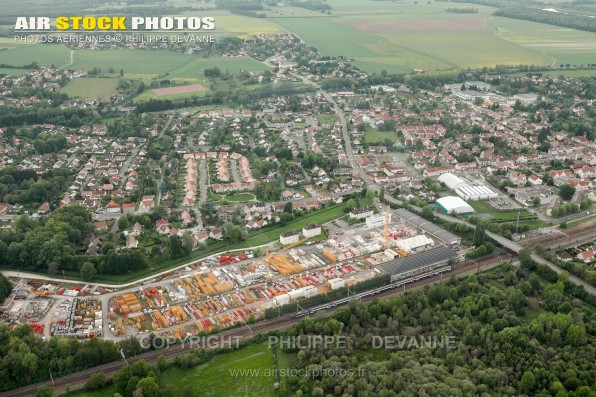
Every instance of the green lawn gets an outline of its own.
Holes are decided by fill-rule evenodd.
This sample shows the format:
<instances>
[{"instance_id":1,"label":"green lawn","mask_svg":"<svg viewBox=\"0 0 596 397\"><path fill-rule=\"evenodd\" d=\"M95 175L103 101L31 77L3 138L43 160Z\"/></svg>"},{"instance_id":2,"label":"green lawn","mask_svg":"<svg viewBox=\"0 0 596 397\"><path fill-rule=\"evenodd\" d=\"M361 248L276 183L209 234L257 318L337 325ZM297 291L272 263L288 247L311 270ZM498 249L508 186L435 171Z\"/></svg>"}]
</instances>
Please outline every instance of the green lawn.
<instances>
[{"instance_id":1,"label":"green lawn","mask_svg":"<svg viewBox=\"0 0 596 397\"><path fill-rule=\"evenodd\" d=\"M365 139L363 140L367 143L383 143L384 139L388 139L394 142L397 140L397 136L396 132L386 131L380 131L377 129L370 127L366 127L364 134Z\"/></svg>"},{"instance_id":2,"label":"green lawn","mask_svg":"<svg viewBox=\"0 0 596 397\"><path fill-rule=\"evenodd\" d=\"M251 193L240 193L236 194L226 195L224 199L231 202L242 202L251 201L255 200L255 195Z\"/></svg>"},{"instance_id":3,"label":"green lawn","mask_svg":"<svg viewBox=\"0 0 596 397\"><path fill-rule=\"evenodd\" d=\"M334 114L326 115L328 114L319 114L315 116L318 121L319 125L328 124L332 126L339 120L338 116Z\"/></svg>"},{"instance_id":4,"label":"green lawn","mask_svg":"<svg viewBox=\"0 0 596 397\"><path fill-rule=\"evenodd\" d=\"M103 98L115 92L118 85L118 80L114 78L74 78L59 91L66 93L71 97L88 98Z\"/></svg>"}]
</instances>

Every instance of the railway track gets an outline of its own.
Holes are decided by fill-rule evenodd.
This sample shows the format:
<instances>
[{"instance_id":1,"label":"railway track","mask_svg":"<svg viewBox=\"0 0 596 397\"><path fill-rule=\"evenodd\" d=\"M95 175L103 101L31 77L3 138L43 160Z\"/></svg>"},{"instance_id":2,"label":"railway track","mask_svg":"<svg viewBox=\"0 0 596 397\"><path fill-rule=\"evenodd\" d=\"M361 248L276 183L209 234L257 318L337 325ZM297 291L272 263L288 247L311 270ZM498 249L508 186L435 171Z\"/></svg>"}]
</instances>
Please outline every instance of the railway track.
<instances>
[{"instance_id":1,"label":"railway track","mask_svg":"<svg viewBox=\"0 0 596 397\"><path fill-rule=\"evenodd\" d=\"M142 359L149 363L155 363L162 354L169 362L177 356L192 351L188 346L175 345L165 349L154 350L129 358L108 363L61 377L52 381L51 380L9 391L0 393L0 397L22 397L35 395L39 387L48 386L53 387L57 394L64 393L67 386L73 390L83 387L93 373L103 372L107 378L111 378L124 364L131 364ZM377 298L389 298L404 292L413 290L449 279L451 275L465 275L483 269L496 266L503 261L511 258L510 254L497 253L463 265L454 267L452 271L448 273L430 277L404 285L400 287L362 298L362 303ZM302 320L288 316L284 316L276 319L255 323L250 328L244 327L227 330L215 335L216 338L237 338L242 341L250 338L255 334L259 333L264 334L270 331L284 329ZM330 316L336 308L317 313L317 318ZM216 342L205 348L210 349L219 347Z\"/></svg>"}]
</instances>

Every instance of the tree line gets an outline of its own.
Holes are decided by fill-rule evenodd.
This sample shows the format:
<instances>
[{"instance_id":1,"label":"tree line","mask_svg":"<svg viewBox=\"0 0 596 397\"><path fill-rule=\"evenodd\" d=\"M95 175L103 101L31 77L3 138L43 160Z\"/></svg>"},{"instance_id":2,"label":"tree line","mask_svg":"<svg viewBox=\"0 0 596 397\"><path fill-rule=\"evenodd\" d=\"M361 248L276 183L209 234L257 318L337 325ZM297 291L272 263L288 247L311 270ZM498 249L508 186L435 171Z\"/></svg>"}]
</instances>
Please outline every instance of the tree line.
<instances>
[{"instance_id":1,"label":"tree line","mask_svg":"<svg viewBox=\"0 0 596 397\"><path fill-rule=\"evenodd\" d=\"M299 396L352 395L444 395L455 396L476 395L591 396L594 391L594 364L596 324L591 306L585 306L577 297L574 287L564 278L546 274L550 282L526 267L518 270L504 263L500 268L460 280L453 277L446 283L407 293L389 300L377 300L365 305L354 302L337 310L330 319L319 321L307 318L287 332L294 336L314 335L331 336L340 334L347 339L346 348L283 350L296 358L291 368L336 369L332 376L323 371L319 377L288 377L281 387L283 394ZM436 348L373 349L372 336L417 336L430 334L456 337L454 349ZM536 315L526 316L530 310Z\"/></svg>"},{"instance_id":2,"label":"tree line","mask_svg":"<svg viewBox=\"0 0 596 397\"><path fill-rule=\"evenodd\" d=\"M0 302L3 302L6 297L11 293L12 289L12 285L6 277L1 273L0 274Z\"/></svg>"},{"instance_id":3,"label":"tree line","mask_svg":"<svg viewBox=\"0 0 596 397\"><path fill-rule=\"evenodd\" d=\"M494 16L500 16L531 21L582 30L592 32L596 32L596 20L581 15L558 12L551 12L533 8L520 6L516 7L508 7L510 6L501 8L494 12Z\"/></svg>"}]
</instances>

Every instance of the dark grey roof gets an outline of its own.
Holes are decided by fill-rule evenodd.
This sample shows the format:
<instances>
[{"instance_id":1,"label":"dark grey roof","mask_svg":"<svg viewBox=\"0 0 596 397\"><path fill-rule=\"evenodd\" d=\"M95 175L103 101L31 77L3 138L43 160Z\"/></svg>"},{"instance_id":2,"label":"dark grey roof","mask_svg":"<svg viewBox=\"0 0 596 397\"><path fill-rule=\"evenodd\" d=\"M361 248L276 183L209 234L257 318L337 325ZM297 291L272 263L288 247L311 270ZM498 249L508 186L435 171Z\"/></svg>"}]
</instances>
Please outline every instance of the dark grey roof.
<instances>
[{"instance_id":1,"label":"dark grey roof","mask_svg":"<svg viewBox=\"0 0 596 397\"><path fill-rule=\"evenodd\" d=\"M394 211L397 215L397 216L404 219L409 223L416 226L424 231L431 236L439 239L448 243L451 243L455 241L460 241L462 238L450 232L419 216L408 210L401 208Z\"/></svg>"},{"instance_id":2,"label":"dark grey roof","mask_svg":"<svg viewBox=\"0 0 596 397\"><path fill-rule=\"evenodd\" d=\"M435 264L446 261L457 256L457 255L454 251L447 247L442 246L431 250L401 258L395 259L377 266L377 269L384 273L392 275L392 276L397 275L414 270L418 268Z\"/></svg>"}]
</instances>

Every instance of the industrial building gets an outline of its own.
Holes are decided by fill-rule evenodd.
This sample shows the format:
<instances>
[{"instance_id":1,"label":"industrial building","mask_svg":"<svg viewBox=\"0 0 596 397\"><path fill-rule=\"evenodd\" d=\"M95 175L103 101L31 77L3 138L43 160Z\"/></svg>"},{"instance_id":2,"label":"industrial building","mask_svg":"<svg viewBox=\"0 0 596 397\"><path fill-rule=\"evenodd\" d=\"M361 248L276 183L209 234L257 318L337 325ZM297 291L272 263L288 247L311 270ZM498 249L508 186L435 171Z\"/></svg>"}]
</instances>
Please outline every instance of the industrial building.
<instances>
[{"instance_id":1,"label":"industrial building","mask_svg":"<svg viewBox=\"0 0 596 397\"><path fill-rule=\"evenodd\" d=\"M300 239L300 232L287 232L285 233L280 235L279 240L281 244L286 245L297 243Z\"/></svg>"},{"instance_id":2,"label":"industrial building","mask_svg":"<svg viewBox=\"0 0 596 397\"><path fill-rule=\"evenodd\" d=\"M436 201L436 206L442 211L447 214L466 214L473 213L474 209L462 199L459 197L451 196L446 197L442 197Z\"/></svg>"},{"instance_id":3,"label":"industrial building","mask_svg":"<svg viewBox=\"0 0 596 397\"><path fill-rule=\"evenodd\" d=\"M319 236L322 232L321 226L320 226L316 224L312 224L304 227L302 233L305 239L306 238L310 238L314 237Z\"/></svg>"},{"instance_id":4,"label":"industrial building","mask_svg":"<svg viewBox=\"0 0 596 397\"><path fill-rule=\"evenodd\" d=\"M458 236L432 223L408 210L399 207L394 213L409 226L413 226L421 230L425 233L438 240L440 240L450 245L457 245L461 244L461 237Z\"/></svg>"},{"instance_id":5,"label":"industrial building","mask_svg":"<svg viewBox=\"0 0 596 397\"><path fill-rule=\"evenodd\" d=\"M434 241L425 235L420 235L409 238L400 240L396 240L395 244L398 248L408 252L408 253L412 253L422 251L434 246Z\"/></svg>"},{"instance_id":6,"label":"industrial building","mask_svg":"<svg viewBox=\"0 0 596 397\"><path fill-rule=\"evenodd\" d=\"M389 274L391 277L391 281L395 281L406 278L429 272L440 267L448 265L449 261L455 258L457 255L454 251L447 247L439 247L421 253L392 260L379 265L375 267L375 271L382 274Z\"/></svg>"},{"instance_id":7,"label":"industrial building","mask_svg":"<svg viewBox=\"0 0 596 397\"><path fill-rule=\"evenodd\" d=\"M452 173L446 173L438 177L438 180L446 185L449 189L453 191L464 200L485 200L498 197L498 193L486 186L480 181L470 182Z\"/></svg>"}]
</instances>

